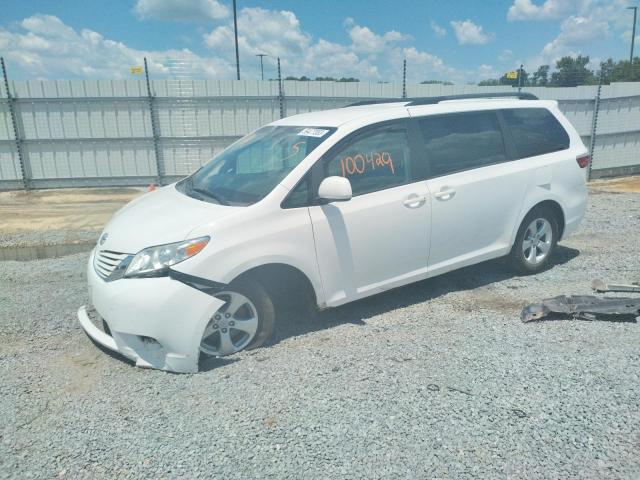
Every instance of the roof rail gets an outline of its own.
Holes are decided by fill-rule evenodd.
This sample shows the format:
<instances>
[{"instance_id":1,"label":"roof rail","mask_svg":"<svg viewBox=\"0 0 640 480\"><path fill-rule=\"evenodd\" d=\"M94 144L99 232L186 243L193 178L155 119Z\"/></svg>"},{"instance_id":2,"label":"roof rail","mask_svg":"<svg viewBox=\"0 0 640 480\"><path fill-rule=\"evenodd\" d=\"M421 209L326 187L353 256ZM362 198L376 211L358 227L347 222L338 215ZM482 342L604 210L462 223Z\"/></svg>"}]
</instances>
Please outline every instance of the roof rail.
<instances>
[{"instance_id":1,"label":"roof rail","mask_svg":"<svg viewBox=\"0 0 640 480\"><path fill-rule=\"evenodd\" d=\"M369 105L378 104L390 103L403 102L408 102L410 99L392 98L379 98L376 99L363 100L353 103L347 105L343 108L349 107Z\"/></svg>"},{"instance_id":2,"label":"roof rail","mask_svg":"<svg viewBox=\"0 0 640 480\"><path fill-rule=\"evenodd\" d=\"M464 94L444 96L430 97L418 98L410 99L406 106L428 105L437 104L444 101L473 99L492 98L516 98L520 100L538 100L538 97L530 93L524 92L515 93L507 92L496 92L494 93L480 93Z\"/></svg>"},{"instance_id":3,"label":"roof rail","mask_svg":"<svg viewBox=\"0 0 640 480\"><path fill-rule=\"evenodd\" d=\"M437 104L444 101L490 98L516 98L522 100L538 100L538 97L533 94L525 92L514 93L508 92L495 92L493 93L477 93L427 97L422 97L402 99L403 98L385 98L365 100L346 105L345 107L362 106L367 105L391 103L405 102L406 106L428 105Z\"/></svg>"}]
</instances>

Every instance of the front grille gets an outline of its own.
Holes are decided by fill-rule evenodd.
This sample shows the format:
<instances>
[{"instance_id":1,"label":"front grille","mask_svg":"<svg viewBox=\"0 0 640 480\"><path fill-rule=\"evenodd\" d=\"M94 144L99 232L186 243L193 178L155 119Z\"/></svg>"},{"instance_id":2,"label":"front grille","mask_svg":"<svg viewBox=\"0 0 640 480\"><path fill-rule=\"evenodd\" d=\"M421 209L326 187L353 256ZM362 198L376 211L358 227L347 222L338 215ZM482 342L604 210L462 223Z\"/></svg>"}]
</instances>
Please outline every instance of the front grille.
<instances>
[{"instance_id":1,"label":"front grille","mask_svg":"<svg viewBox=\"0 0 640 480\"><path fill-rule=\"evenodd\" d=\"M95 253L93 262L95 270L101 278L106 279L110 276L123 259L127 258L130 255L126 253L117 252L106 250L100 250Z\"/></svg>"}]
</instances>

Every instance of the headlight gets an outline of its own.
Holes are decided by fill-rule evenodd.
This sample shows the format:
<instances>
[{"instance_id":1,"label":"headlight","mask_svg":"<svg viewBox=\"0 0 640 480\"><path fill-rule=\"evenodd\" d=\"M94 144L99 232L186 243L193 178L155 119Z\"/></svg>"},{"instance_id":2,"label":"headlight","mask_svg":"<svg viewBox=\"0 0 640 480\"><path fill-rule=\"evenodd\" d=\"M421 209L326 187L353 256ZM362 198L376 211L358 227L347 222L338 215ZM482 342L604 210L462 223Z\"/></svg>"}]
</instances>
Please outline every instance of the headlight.
<instances>
[{"instance_id":1,"label":"headlight","mask_svg":"<svg viewBox=\"0 0 640 480\"><path fill-rule=\"evenodd\" d=\"M157 274L162 274L169 267L185 260L197 254L206 246L210 239L208 236L195 239L147 248L137 253L129 265L125 273L124 277L153 276Z\"/></svg>"}]
</instances>

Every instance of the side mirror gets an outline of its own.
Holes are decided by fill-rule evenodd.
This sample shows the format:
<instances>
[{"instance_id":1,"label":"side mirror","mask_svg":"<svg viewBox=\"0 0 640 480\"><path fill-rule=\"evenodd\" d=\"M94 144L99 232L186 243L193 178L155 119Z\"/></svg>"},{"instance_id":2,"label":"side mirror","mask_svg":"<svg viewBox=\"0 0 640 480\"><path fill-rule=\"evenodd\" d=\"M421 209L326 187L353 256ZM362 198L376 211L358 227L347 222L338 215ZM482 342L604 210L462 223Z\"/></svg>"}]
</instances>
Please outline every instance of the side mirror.
<instances>
[{"instance_id":1,"label":"side mirror","mask_svg":"<svg viewBox=\"0 0 640 480\"><path fill-rule=\"evenodd\" d=\"M318 198L324 202L347 201L352 198L352 190L350 182L347 178L336 176L332 176L324 179L321 183L318 190Z\"/></svg>"}]
</instances>

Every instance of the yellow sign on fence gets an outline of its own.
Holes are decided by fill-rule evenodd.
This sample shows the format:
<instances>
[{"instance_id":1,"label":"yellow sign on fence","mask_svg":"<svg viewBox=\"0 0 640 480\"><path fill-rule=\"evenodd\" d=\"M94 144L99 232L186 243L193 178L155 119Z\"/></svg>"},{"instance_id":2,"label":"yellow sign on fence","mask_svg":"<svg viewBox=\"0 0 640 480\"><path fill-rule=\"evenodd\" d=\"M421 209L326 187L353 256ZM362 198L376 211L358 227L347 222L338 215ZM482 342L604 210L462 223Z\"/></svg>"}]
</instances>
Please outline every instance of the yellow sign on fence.
<instances>
[{"instance_id":1,"label":"yellow sign on fence","mask_svg":"<svg viewBox=\"0 0 640 480\"><path fill-rule=\"evenodd\" d=\"M518 71L510 71L505 74L505 75L507 79L517 79L518 77Z\"/></svg>"},{"instance_id":2,"label":"yellow sign on fence","mask_svg":"<svg viewBox=\"0 0 640 480\"><path fill-rule=\"evenodd\" d=\"M130 69L131 74L135 74L134 75L143 73L143 67L141 66L131 66Z\"/></svg>"}]
</instances>

